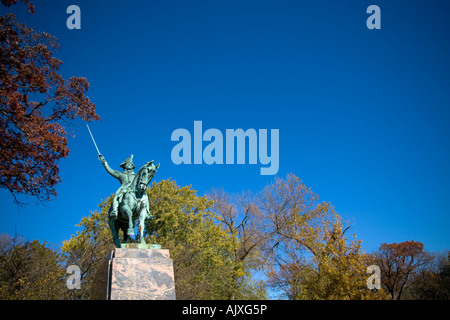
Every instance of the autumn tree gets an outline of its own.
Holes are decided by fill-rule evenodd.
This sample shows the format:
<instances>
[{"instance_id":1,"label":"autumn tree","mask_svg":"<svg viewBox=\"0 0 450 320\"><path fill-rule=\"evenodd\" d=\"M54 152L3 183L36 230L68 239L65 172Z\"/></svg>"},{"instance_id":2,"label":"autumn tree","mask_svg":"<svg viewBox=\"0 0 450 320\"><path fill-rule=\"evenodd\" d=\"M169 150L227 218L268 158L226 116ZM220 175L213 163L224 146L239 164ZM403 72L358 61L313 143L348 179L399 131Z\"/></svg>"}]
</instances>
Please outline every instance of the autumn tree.
<instances>
[{"instance_id":1,"label":"autumn tree","mask_svg":"<svg viewBox=\"0 0 450 320\"><path fill-rule=\"evenodd\" d=\"M277 178L259 194L258 204L268 227L274 231L266 251L269 284L283 293L286 298L293 299L382 299L387 297L382 291L374 292L367 289L366 282L368 277L367 270L367 259L361 248L361 241L357 240L355 234L352 239L348 237L350 225L344 221L329 203L319 201L318 195L309 188L295 175L291 174L284 179Z\"/></svg>"},{"instance_id":2,"label":"autumn tree","mask_svg":"<svg viewBox=\"0 0 450 320\"><path fill-rule=\"evenodd\" d=\"M429 253L430 257L430 260L425 267L421 267L419 271L414 275L405 293L405 297L408 299L423 300L450 300L450 254L441 252Z\"/></svg>"},{"instance_id":3,"label":"autumn tree","mask_svg":"<svg viewBox=\"0 0 450 320\"><path fill-rule=\"evenodd\" d=\"M157 183L152 183L148 190L150 209L153 218L146 220L144 235L147 243L153 243L160 244L164 249L169 249L174 268L176 293L177 299L228 299L232 290L237 299L258 299L266 297L264 289L251 279L251 275L244 269L239 270L236 266L233 254L238 246L237 238L231 234L218 223L218 218L212 209L213 201L205 196L199 196L190 186L180 187L172 180L163 180ZM108 209L112 200L112 196L100 203L99 210L91 212L90 216L83 218L79 225L82 229L63 244L62 249L69 264L78 264L82 272L81 289L77 298L82 299L92 298L95 294L97 273L107 255L113 247L113 243L107 221ZM233 280L237 271L247 276L241 276L241 281L236 284Z\"/></svg>"},{"instance_id":4,"label":"autumn tree","mask_svg":"<svg viewBox=\"0 0 450 320\"><path fill-rule=\"evenodd\" d=\"M265 297L265 290L255 281L242 263L236 261L234 255L239 246L239 241L235 234L231 233L219 223L219 218L213 209L213 200L206 196L198 196L190 186L178 187L174 181L165 180L153 184L149 192L150 210L156 219L147 220L146 231L148 242L159 243L165 248L169 249L174 263L175 281L177 299L229 299L231 295L238 299L261 299ZM241 281L235 281L237 277Z\"/></svg>"},{"instance_id":5,"label":"autumn tree","mask_svg":"<svg viewBox=\"0 0 450 320\"><path fill-rule=\"evenodd\" d=\"M260 209L255 202L255 198L249 192L238 195L233 195L229 194L222 189L213 189L209 195L214 202L214 210L218 216L218 219L225 228L229 234L233 235L237 238L238 244L233 252L232 251L235 267L232 279L233 286L231 288L240 286L238 284L245 276L244 269L248 272L258 271L262 268L263 260L262 249L273 234L273 231L267 229ZM228 299L232 300L235 299L235 292L230 290Z\"/></svg>"},{"instance_id":6,"label":"autumn tree","mask_svg":"<svg viewBox=\"0 0 450 320\"><path fill-rule=\"evenodd\" d=\"M419 241L406 241L399 243L390 243L392 244L383 243L376 254L377 258L377 264L380 268L381 272L381 281L383 286L389 293L392 300L400 300L406 288L411 285L415 275L420 271L421 267L426 266L432 259L431 255L424 251L424 245Z\"/></svg>"},{"instance_id":7,"label":"autumn tree","mask_svg":"<svg viewBox=\"0 0 450 320\"><path fill-rule=\"evenodd\" d=\"M3 233L0 237L0 300L42 300L65 299L70 291L65 287L66 276L66 272L63 259L59 252L48 247L45 243L41 243L37 240L27 241L20 236L12 237Z\"/></svg>"},{"instance_id":8,"label":"autumn tree","mask_svg":"<svg viewBox=\"0 0 450 320\"><path fill-rule=\"evenodd\" d=\"M35 31L16 21L15 15L10 13L5 16L0 16L0 170L0 187L10 191L16 203L22 202L17 199L18 194L33 196L42 201L46 201L56 195L55 186L61 180L59 176L58 160L67 157L69 153L66 128L62 125L79 118L86 121L98 120L99 116L95 112L95 106L86 95L89 85L86 79L81 77L72 77L66 80L58 73L62 62L54 56L54 51L60 47L56 38L44 32ZM16 0L2 0L3 5L8 6L17 2ZM28 7L30 11L34 10L30 1L22 0Z\"/></svg>"},{"instance_id":9,"label":"autumn tree","mask_svg":"<svg viewBox=\"0 0 450 320\"><path fill-rule=\"evenodd\" d=\"M80 285L81 289L72 291L69 299L101 299L102 285L107 286L102 281L101 269L106 261L108 255L114 247L108 223L108 210L112 202L113 194L106 199L100 202L97 210L92 211L89 216L83 217L77 227L81 228L69 239L63 242L61 249L65 261L67 265L76 265L80 268L81 274Z\"/></svg>"},{"instance_id":10,"label":"autumn tree","mask_svg":"<svg viewBox=\"0 0 450 320\"><path fill-rule=\"evenodd\" d=\"M19 0L21 2L22 2L27 5L28 11L30 13L34 13L34 6L30 0ZM18 1L18 0L1 0L1 3L7 7L9 7L18 3Z\"/></svg>"}]
</instances>

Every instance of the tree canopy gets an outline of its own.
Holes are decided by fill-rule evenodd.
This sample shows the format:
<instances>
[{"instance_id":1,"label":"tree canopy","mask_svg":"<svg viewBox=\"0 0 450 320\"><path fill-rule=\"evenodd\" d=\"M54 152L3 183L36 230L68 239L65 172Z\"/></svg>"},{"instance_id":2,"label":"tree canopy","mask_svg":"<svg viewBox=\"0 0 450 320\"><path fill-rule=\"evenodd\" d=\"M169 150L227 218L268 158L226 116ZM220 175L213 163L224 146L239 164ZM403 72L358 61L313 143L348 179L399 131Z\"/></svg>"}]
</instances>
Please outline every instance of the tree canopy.
<instances>
[{"instance_id":1,"label":"tree canopy","mask_svg":"<svg viewBox=\"0 0 450 320\"><path fill-rule=\"evenodd\" d=\"M213 201L205 196L199 196L190 186L180 187L172 180L163 180L152 184L148 191L150 206L150 211L154 218L146 221L145 231L146 243L158 243L164 248L169 250L174 263L175 282L177 299L227 299L232 296L238 299L260 299L265 297L265 292L259 284L251 279L250 271L244 269L239 262L235 262L233 254L238 244L236 237L228 232L218 223L217 216L212 210ZM82 271L82 287L79 297L89 298L93 291L91 284L94 280L101 262L113 247L110 233L107 223L108 208L112 201L112 196L100 203L99 210L92 212L90 216L82 219L79 225L83 229L63 244L62 250L70 263L79 265Z\"/></svg>"},{"instance_id":2,"label":"tree canopy","mask_svg":"<svg viewBox=\"0 0 450 320\"><path fill-rule=\"evenodd\" d=\"M200 195L190 186L178 186L174 180L154 181L147 191L152 218L146 220L144 236L147 243L159 244L170 252L174 267L176 299L265 299L269 296L293 300L312 299L345 299L349 300L403 298L449 299L448 263L445 259L424 251L423 243L415 241L382 245L378 253L366 254L361 247L361 241L349 233L351 225L342 218L331 204L323 201L295 175L291 174L284 178L277 178L263 190L254 194L231 195L222 190L212 191L210 195ZM114 247L107 220L109 207L114 199L113 194L100 202L97 209L81 219L78 231L63 243L59 252L37 241L0 240L0 298L8 299L101 299L102 273L106 257ZM65 267L76 264L81 270L81 290L68 290L65 286L66 276ZM367 267L374 264L380 267L382 288L377 290L367 288Z\"/></svg>"},{"instance_id":3,"label":"tree canopy","mask_svg":"<svg viewBox=\"0 0 450 320\"><path fill-rule=\"evenodd\" d=\"M65 270L63 266L63 257L55 250L48 247L46 243L41 243L37 240L27 241L21 237L13 237L3 234L0 237L0 300L46 300L61 299L67 296L68 292L65 286Z\"/></svg>"},{"instance_id":4,"label":"tree canopy","mask_svg":"<svg viewBox=\"0 0 450 320\"><path fill-rule=\"evenodd\" d=\"M17 21L13 13L0 17L0 167L0 187L9 190L17 203L21 203L17 197L18 193L33 196L42 201L50 200L56 194L55 185L60 182L58 160L67 157L69 153L66 128L62 125L68 125L77 118L87 121L100 119L95 110L95 106L86 95L89 85L85 77L71 77L66 80L58 73L62 62L54 56L54 52L59 46L58 39L44 32L36 31ZM8 6L18 1L2 0L3 4ZM33 5L28 1L22 1L28 4L29 11L33 12Z\"/></svg>"}]
</instances>

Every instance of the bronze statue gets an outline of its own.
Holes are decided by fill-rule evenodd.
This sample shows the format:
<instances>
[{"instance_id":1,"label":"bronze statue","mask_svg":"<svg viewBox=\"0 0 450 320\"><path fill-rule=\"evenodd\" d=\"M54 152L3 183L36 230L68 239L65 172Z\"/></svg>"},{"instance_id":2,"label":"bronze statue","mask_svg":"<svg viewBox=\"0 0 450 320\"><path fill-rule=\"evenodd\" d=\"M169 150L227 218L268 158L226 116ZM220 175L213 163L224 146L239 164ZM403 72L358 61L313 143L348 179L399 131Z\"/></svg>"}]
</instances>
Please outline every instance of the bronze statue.
<instances>
[{"instance_id":1,"label":"bronze statue","mask_svg":"<svg viewBox=\"0 0 450 320\"><path fill-rule=\"evenodd\" d=\"M134 176L134 172L133 170L135 167L132 161L133 155L127 159L119 166L123 168L123 173L120 173L119 171L111 169L103 156L104 155L99 155L99 158L108 173L120 181L121 185L119 189L116 192L113 199L112 210L110 216L113 218L117 218L118 214L118 204L126 190L131 184L133 180Z\"/></svg>"},{"instance_id":2,"label":"bronze statue","mask_svg":"<svg viewBox=\"0 0 450 320\"><path fill-rule=\"evenodd\" d=\"M113 202L108 212L109 225L112 233L114 243L119 249L121 246L119 235L119 230L122 230L124 235L124 243L128 242L129 237L134 235L135 220L139 219L139 226L140 244L145 245L145 240L143 234L145 218L151 217L149 208L148 197L146 193L147 187L160 165L154 165L153 160L144 164L135 176L133 169L135 168L132 160L134 155L127 159L119 166L123 168L123 173L116 170L111 169L106 161L105 157L100 152L97 146L88 124L86 125L99 156L98 157L104 166L107 172L120 181L121 185L114 195Z\"/></svg>"},{"instance_id":3,"label":"bronze statue","mask_svg":"<svg viewBox=\"0 0 450 320\"><path fill-rule=\"evenodd\" d=\"M119 229L123 231L125 244L128 241L129 237L134 235L135 220L139 219L139 229L140 243L145 245L145 240L143 234L145 219L152 216L150 215L148 197L146 193L147 187L160 165L154 165L153 160L144 164L135 175L133 170L135 167L132 161L133 155L127 159L120 165L123 169L122 173L116 170L110 168L103 155L99 154L99 158L106 170L110 174L121 182L121 186L116 192L108 215L109 223L112 233L114 244L118 247L122 246L119 239Z\"/></svg>"}]
</instances>

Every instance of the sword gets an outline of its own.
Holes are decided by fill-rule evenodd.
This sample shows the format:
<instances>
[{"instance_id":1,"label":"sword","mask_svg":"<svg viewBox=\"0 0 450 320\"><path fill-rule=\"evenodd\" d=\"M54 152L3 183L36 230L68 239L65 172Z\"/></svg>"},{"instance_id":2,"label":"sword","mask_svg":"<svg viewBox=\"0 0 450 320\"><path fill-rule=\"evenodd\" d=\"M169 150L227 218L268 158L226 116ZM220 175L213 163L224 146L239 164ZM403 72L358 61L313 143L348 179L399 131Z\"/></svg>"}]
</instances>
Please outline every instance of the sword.
<instances>
[{"instance_id":1,"label":"sword","mask_svg":"<svg viewBox=\"0 0 450 320\"><path fill-rule=\"evenodd\" d=\"M96 149L99 155L101 155L101 154L97 146L94 138L88 125L87 123L86 125L92 139Z\"/></svg>"}]
</instances>

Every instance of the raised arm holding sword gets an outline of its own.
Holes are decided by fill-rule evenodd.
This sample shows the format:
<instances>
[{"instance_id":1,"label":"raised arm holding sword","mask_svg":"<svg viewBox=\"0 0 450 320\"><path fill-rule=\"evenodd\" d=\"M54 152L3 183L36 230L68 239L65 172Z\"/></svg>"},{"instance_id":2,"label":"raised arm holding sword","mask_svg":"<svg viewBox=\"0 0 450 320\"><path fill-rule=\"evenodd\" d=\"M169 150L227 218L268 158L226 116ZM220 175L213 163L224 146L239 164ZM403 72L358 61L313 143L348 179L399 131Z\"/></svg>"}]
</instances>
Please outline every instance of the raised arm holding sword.
<instances>
[{"instance_id":1,"label":"raised arm holding sword","mask_svg":"<svg viewBox=\"0 0 450 320\"><path fill-rule=\"evenodd\" d=\"M120 167L124 168L122 173L117 170L113 170L108 164L104 156L100 152L97 146L93 136L87 123L86 125L99 155L98 158L102 163L108 173L120 181L121 185L115 193L113 201L111 214L110 214L112 218L117 218L118 214L118 206L120 198L131 184L133 180L135 174L133 170L135 167L132 161L133 155L123 161Z\"/></svg>"}]
</instances>

